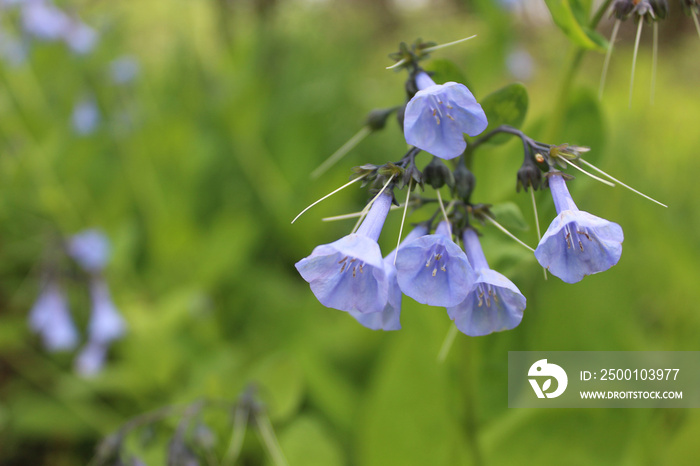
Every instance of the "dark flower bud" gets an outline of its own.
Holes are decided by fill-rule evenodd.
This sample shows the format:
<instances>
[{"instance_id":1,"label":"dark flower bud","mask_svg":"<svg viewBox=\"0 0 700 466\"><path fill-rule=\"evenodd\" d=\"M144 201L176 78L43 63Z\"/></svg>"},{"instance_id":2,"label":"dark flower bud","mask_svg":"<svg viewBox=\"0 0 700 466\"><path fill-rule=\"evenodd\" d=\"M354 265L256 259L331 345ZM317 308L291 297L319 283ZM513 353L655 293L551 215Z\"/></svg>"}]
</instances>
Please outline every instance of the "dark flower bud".
<instances>
[{"instance_id":1,"label":"dark flower bud","mask_svg":"<svg viewBox=\"0 0 700 466\"><path fill-rule=\"evenodd\" d=\"M517 173L517 179L516 190L518 193L522 187L527 193L529 186L536 190L541 186L542 180L542 174L535 161L532 157L526 156L522 164Z\"/></svg>"},{"instance_id":2,"label":"dark flower bud","mask_svg":"<svg viewBox=\"0 0 700 466\"><path fill-rule=\"evenodd\" d=\"M438 189L447 184L450 188L454 186L455 180L451 171L438 157L433 157L432 161L423 169L423 177L424 181L431 185L433 188Z\"/></svg>"},{"instance_id":3,"label":"dark flower bud","mask_svg":"<svg viewBox=\"0 0 700 466\"><path fill-rule=\"evenodd\" d=\"M654 15L656 20L662 20L667 18L669 8L668 4L666 0L649 0L649 5L650 3Z\"/></svg>"},{"instance_id":4,"label":"dark flower bud","mask_svg":"<svg viewBox=\"0 0 700 466\"><path fill-rule=\"evenodd\" d=\"M535 154L531 148L527 148L523 159L523 163L518 170L517 176L518 180L515 186L516 191L520 193L520 188L525 189L526 193L530 185L536 192L542 184L542 171L539 166L547 166L544 157L540 153Z\"/></svg>"},{"instance_id":5,"label":"dark flower bud","mask_svg":"<svg viewBox=\"0 0 700 466\"><path fill-rule=\"evenodd\" d=\"M635 3L631 0L616 0L612 7L612 14L619 20L626 20L635 8Z\"/></svg>"},{"instance_id":6,"label":"dark flower bud","mask_svg":"<svg viewBox=\"0 0 700 466\"><path fill-rule=\"evenodd\" d=\"M461 159L453 173L454 180L453 195L455 195L464 201L468 203L472 192L474 190L476 183L476 179L473 173L468 169Z\"/></svg>"},{"instance_id":7,"label":"dark flower bud","mask_svg":"<svg viewBox=\"0 0 700 466\"><path fill-rule=\"evenodd\" d=\"M393 108L381 109L375 109L370 112L366 119L366 126L370 128L373 131L382 130L385 126L388 118L393 112L397 110L397 107L391 107Z\"/></svg>"}]
</instances>

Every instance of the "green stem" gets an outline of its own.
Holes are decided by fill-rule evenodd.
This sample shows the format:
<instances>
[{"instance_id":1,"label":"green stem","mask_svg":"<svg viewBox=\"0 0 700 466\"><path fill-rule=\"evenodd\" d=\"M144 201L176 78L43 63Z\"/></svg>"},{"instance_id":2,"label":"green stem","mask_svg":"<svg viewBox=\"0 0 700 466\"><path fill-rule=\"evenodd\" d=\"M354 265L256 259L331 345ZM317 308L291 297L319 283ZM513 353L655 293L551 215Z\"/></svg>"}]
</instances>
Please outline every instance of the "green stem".
<instances>
[{"instance_id":1,"label":"green stem","mask_svg":"<svg viewBox=\"0 0 700 466\"><path fill-rule=\"evenodd\" d=\"M574 81L583 58L587 50L581 47L576 47L570 56L562 82L557 93L554 107L550 117L550 125L546 140L553 140L558 137L561 132L562 127L568 107L568 98ZM605 0L600 6L591 19L588 27L592 30L596 29L599 23L612 2L612 0Z\"/></svg>"}]
</instances>

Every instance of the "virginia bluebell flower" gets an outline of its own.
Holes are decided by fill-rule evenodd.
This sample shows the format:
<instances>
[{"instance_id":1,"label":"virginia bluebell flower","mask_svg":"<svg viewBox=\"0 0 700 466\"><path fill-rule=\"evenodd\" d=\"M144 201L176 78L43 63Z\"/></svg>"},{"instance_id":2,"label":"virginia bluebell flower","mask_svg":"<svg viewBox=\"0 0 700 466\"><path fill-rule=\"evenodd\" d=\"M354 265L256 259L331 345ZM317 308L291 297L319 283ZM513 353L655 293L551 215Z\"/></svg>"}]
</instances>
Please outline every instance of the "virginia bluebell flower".
<instances>
[{"instance_id":1,"label":"virginia bluebell flower","mask_svg":"<svg viewBox=\"0 0 700 466\"><path fill-rule=\"evenodd\" d=\"M122 56L110 62L109 67L110 74L112 81L116 84L126 84L134 80L138 76L140 69L139 62L134 58L130 56Z\"/></svg>"},{"instance_id":2,"label":"virginia bluebell flower","mask_svg":"<svg viewBox=\"0 0 700 466\"><path fill-rule=\"evenodd\" d=\"M423 236L405 244L399 249L396 262L398 283L403 293L420 303L436 306L447 307L456 305L463 301L475 278L475 274L464 252L453 242L449 224L445 220L438 225L435 234Z\"/></svg>"},{"instance_id":3,"label":"virginia bluebell flower","mask_svg":"<svg viewBox=\"0 0 700 466\"><path fill-rule=\"evenodd\" d=\"M43 0L27 0L21 4L22 9L21 14L22 25L25 31L30 35L40 40L53 41L62 39L71 26L71 18L64 12L54 5Z\"/></svg>"},{"instance_id":4,"label":"virginia bluebell flower","mask_svg":"<svg viewBox=\"0 0 700 466\"><path fill-rule=\"evenodd\" d=\"M377 241L392 202L392 194L384 193L376 198L362 224L356 233L348 235L332 243L316 247L310 256L299 261L295 265L300 274L309 283L313 293L324 306L344 311L356 311L362 314L380 312L384 310L389 298L389 281L386 274L380 249Z\"/></svg>"},{"instance_id":5,"label":"virginia bluebell flower","mask_svg":"<svg viewBox=\"0 0 700 466\"><path fill-rule=\"evenodd\" d=\"M72 125L77 134L83 136L90 134L96 130L100 120L100 113L95 100L91 98L86 98L77 102L73 109L72 116Z\"/></svg>"},{"instance_id":6,"label":"virginia bluebell flower","mask_svg":"<svg viewBox=\"0 0 700 466\"><path fill-rule=\"evenodd\" d=\"M100 272L105 266L109 258L110 250L110 246L109 241L102 231L95 229L88 229L74 235L68 240L67 247L69 255L86 271L92 273Z\"/></svg>"},{"instance_id":7,"label":"virginia bluebell flower","mask_svg":"<svg viewBox=\"0 0 700 466\"><path fill-rule=\"evenodd\" d=\"M463 234L464 246L470 263L476 272L476 278L465 299L456 306L447 308L448 315L454 321L457 328L463 333L470 336L480 336L499 331L512 329L521 322L526 304L526 299L515 285L503 275L489 268L477 234L473 229L468 228Z\"/></svg>"},{"instance_id":8,"label":"virginia bluebell flower","mask_svg":"<svg viewBox=\"0 0 700 466\"><path fill-rule=\"evenodd\" d=\"M121 337L125 333L126 325L123 318L120 314L113 302L106 284L102 279L95 278L91 280L90 287L92 306L90 319L88 327L88 336L90 341L99 343L106 344Z\"/></svg>"},{"instance_id":9,"label":"virginia bluebell flower","mask_svg":"<svg viewBox=\"0 0 700 466\"><path fill-rule=\"evenodd\" d=\"M349 312L359 323L368 328L375 330L398 330L401 328L400 321L400 316L402 297L402 293L397 280L397 271L394 264L396 249L385 257L383 261L388 283L388 301L383 311L370 313L361 313L357 310ZM426 234L428 229L423 225L419 225L410 232L399 246L399 249L405 244Z\"/></svg>"},{"instance_id":10,"label":"virginia bluebell flower","mask_svg":"<svg viewBox=\"0 0 700 466\"><path fill-rule=\"evenodd\" d=\"M619 225L600 218L578 209L571 196L561 175L555 173L549 177L549 184L556 210L558 214L545 233L535 251L535 256L540 264L556 276L568 283L578 282L586 276L607 270L618 263L622 251L623 231Z\"/></svg>"},{"instance_id":11,"label":"virginia bluebell flower","mask_svg":"<svg viewBox=\"0 0 700 466\"><path fill-rule=\"evenodd\" d=\"M69 27L64 34L64 39L69 48L75 53L81 55L89 53L96 45L98 38L97 32L89 26L79 21L72 21Z\"/></svg>"},{"instance_id":12,"label":"virginia bluebell flower","mask_svg":"<svg viewBox=\"0 0 700 466\"><path fill-rule=\"evenodd\" d=\"M464 152L466 145L463 134L475 136L481 133L488 125L486 116L481 106L466 86L451 81L438 86L425 72L419 72L415 78L416 84L419 90L406 106L404 117L404 131L406 142L442 159L451 159L459 156Z\"/></svg>"},{"instance_id":13,"label":"virginia bluebell flower","mask_svg":"<svg viewBox=\"0 0 700 466\"><path fill-rule=\"evenodd\" d=\"M82 349L75 359L75 369L77 373L85 377L92 377L99 373L103 366L106 358L107 347L104 343L89 341Z\"/></svg>"},{"instance_id":14,"label":"virginia bluebell flower","mask_svg":"<svg viewBox=\"0 0 700 466\"><path fill-rule=\"evenodd\" d=\"M78 334L70 314L65 296L56 282L48 281L29 314L29 324L31 329L42 337L44 345L49 351L72 350L77 344L78 340Z\"/></svg>"}]
</instances>

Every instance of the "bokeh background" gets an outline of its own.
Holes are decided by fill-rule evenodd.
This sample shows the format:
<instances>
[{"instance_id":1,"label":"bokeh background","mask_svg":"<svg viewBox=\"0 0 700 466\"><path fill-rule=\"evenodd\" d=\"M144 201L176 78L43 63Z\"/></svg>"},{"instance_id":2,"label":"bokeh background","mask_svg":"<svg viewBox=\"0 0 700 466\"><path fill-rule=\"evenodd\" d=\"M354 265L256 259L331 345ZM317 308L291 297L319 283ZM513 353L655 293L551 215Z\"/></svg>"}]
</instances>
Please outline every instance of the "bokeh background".
<instances>
[{"instance_id":1,"label":"bokeh background","mask_svg":"<svg viewBox=\"0 0 700 466\"><path fill-rule=\"evenodd\" d=\"M185 442L203 464L218 464L229 443L236 402L252 386L290 465L523 464L617 465L696 464L700 415L695 409L521 410L507 409L507 353L516 350L698 350L700 330L700 217L698 213L700 37L675 1L669 19L659 24L659 51L654 100L651 105L652 60L651 27L643 30L631 105L628 98L635 26L624 22L614 50L603 100L596 99L604 55L588 52L567 91L563 114L559 92L573 48L553 23L543 2L351 0L154 0L131 2L72 0L55 4L98 34L89 50L26 34L15 2L0 2L3 58L0 62L0 465L82 465L93 459L99 442L136 417L165 407L165 414L132 430L124 441L122 464L180 464L168 453L186 407L202 402L196 422L208 435L188 429ZM404 75L385 70L399 42L421 38L443 43L474 34L479 38L434 54L460 68L477 99L518 80L527 87L530 105L523 129L536 140L591 146L589 161L670 206L665 210L619 187L610 188L579 176L569 185L580 208L621 224L625 232L624 252L617 267L572 285L544 277L533 256L492 227L483 227L485 252L493 268L507 274L529 299L522 324L512 331L476 338L458 336L444 364L436 358L451 323L445 311L404 300L400 332L373 332L344 313L321 306L292 266L317 246L349 233L353 221L323 223L321 218L361 210L368 195L355 185L289 223L305 206L349 180L351 166L399 160L407 147L394 120L316 181L309 172L360 129L369 110L402 103ZM111 347L102 371L88 378L74 371L75 351L50 353L28 327L28 314L40 292L47 258L60 254L62 240L89 227L103 230L112 243L111 260L104 274L129 330ZM473 168L478 180L474 201L518 205L529 228L515 233L531 245L537 244L529 195L514 190L523 150L517 140L478 150ZM91 306L80 276L68 269L63 279L76 325L84 336ZM251 421L237 464L273 464L267 444ZM395 244L401 215L391 214L379 243L386 252ZM536 193L543 229L554 216L548 191ZM609 38L612 23L605 17L598 30ZM423 220L418 211L408 221Z\"/></svg>"}]
</instances>

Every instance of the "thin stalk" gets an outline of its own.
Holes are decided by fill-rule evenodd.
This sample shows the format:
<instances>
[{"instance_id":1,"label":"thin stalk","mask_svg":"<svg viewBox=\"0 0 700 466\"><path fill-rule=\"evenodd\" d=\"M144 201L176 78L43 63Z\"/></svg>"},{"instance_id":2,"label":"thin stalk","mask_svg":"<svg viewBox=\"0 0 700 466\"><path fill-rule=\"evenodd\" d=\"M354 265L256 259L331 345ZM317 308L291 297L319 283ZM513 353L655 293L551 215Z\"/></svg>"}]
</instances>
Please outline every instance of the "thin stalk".
<instances>
[{"instance_id":1,"label":"thin stalk","mask_svg":"<svg viewBox=\"0 0 700 466\"><path fill-rule=\"evenodd\" d=\"M530 191L534 214L538 240L538 245L541 240L541 232L538 215L538 212L535 198L534 189L532 186L532 183L530 183ZM544 279L546 280L548 279L547 272L546 268L543 267Z\"/></svg>"},{"instance_id":2,"label":"thin stalk","mask_svg":"<svg viewBox=\"0 0 700 466\"><path fill-rule=\"evenodd\" d=\"M614 24L609 45L604 62L599 89L598 97L601 101L607 74L608 68L614 45L621 21L622 20L617 19Z\"/></svg>"},{"instance_id":3,"label":"thin stalk","mask_svg":"<svg viewBox=\"0 0 700 466\"><path fill-rule=\"evenodd\" d=\"M643 20L639 17L635 42L633 58L631 73L630 83L629 98L628 107L631 108L633 92L634 79L636 63L641 35Z\"/></svg>"},{"instance_id":4,"label":"thin stalk","mask_svg":"<svg viewBox=\"0 0 700 466\"><path fill-rule=\"evenodd\" d=\"M368 126L364 126L353 136L338 149L318 167L310 174L310 178L315 179L327 171L331 167L340 160L364 139L368 135L372 132L371 128Z\"/></svg>"},{"instance_id":5,"label":"thin stalk","mask_svg":"<svg viewBox=\"0 0 700 466\"><path fill-rule=\"evenodd\" d=\"M287 461L280 447L269 419L265 413L259 412L255 416L257 426L263 441L273 461L276 466L287 466Z\"/></svg>"},{"instance_id":6,"label":"thin stalk","mask_svg":"<svg viewBox=\"0 0 700 466\"><path fill-rule=\"evenodd\" d=\"M322 201L330 197L343 189L360 180L367 176L369 173L361 176L347 183L339 188L328 194L319 199L304 209L292 220L292 224L302 215L311 208Z\"/></svg>"},{"instance_id":7,"label":"thin stalk","mask_svg":"<svg viewBox=\"0 0 700 466\"><path fill-rule=\"evenodd\" d=\"M654 102L656 82L657 59L658 53L658 23L655 21L653 24L653 37L652 60L652 70L651 81L650 102L653 107Z\"/></svg>"},{"instance_id":8,"label":"thin stalk","mask_svg":"<svg viewBox=\"0 0 700 466\"><path fill-rule=\"evenodd\" d=\"M411 179L408 186L407 191L406 200L404 206L404 210L402 216L398 238L397 242L396 251L394 255L394 259L393 262L395 266L401 239L404 225L408 207L411 190L412 184L412 179Z\"/></svg>"},{"instance_id":9,"label":"thin stalk","mask_svg":"<svg viewBox=\"0 0 700 466\"><path fill-rule=\"evenodd\" d=\"M442 363L444 362L451 348L458 333L458 329L455 325L451 325L441 347L441 348L437 357L437 362Z\"/></svg>"},{"instance_id":10,"label":"thin stalk","mask_svg":"<svg viewBox=\"0 0 700 466\"><path fill-rule=\"evenodd\" d=\"M487 219L499 229L511 238L521 245L529 250L534 253L534 249L529 246L510 232L493 218L487 215L484 215L486 219Z\"/></svg>"}]
</instances>

